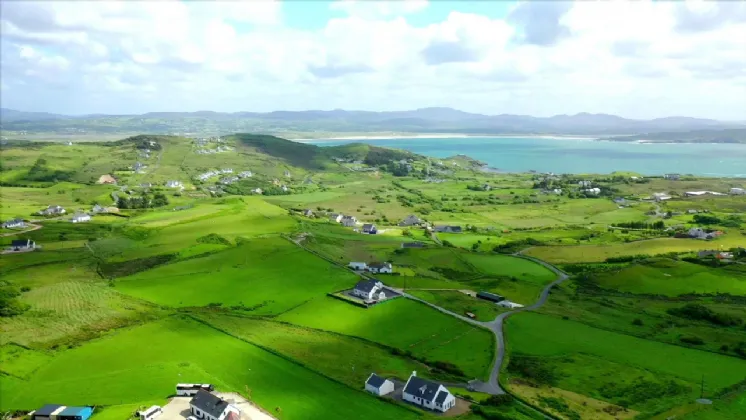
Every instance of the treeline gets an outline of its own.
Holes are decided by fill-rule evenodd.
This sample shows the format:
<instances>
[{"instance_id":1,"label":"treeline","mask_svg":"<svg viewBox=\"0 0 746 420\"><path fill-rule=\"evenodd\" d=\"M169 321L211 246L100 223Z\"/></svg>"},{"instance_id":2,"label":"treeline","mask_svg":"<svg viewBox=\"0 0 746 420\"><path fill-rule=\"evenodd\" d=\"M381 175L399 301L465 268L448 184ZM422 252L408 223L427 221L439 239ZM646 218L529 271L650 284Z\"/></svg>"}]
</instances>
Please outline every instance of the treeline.
<instances>
[{"instance_id":1,"label":"treeline","mask_svg":"<svg viewBox=\"0 0 746 420\"><path fill-rule=\"evenodd\" d=\"M157 193L152 196L144 192L140 197L118 197L117 206L121 209L142 209L162 207L169 204L167 197L162 193Z\"/></svg>"},{"instance_id":2,"label":"treeline","mask_svg":"<svg viewBox=\"0 0 746 420\"><path fill-rule=\"evenodd\" d=\"M729 314L721 313L716 312L700 304L692 303L679 308L671 308L667 310L667 313L674 316L691 320L705 321L716 325L725 326L737 326L743 323L741 319Z\"/></svg>"},{"instance_id":3,"label":"treeline","mask_svg":"<svg viewBox=\"0 0 746 420\"><path fill-rule=\"evenodd\" d=\"M704 225L717 225L727 227L732 227L739 228L743 222L740 216L736 215L731 215L726 217L722 219L716 216L710 215L704 215L698 214L693 216L693 222L697 224Z\"/></svg>"},{"instance_id":4,"label":"treeline","mask_svg":"<svg viewBox=\"0 0 746 420\"><path fill-rule=\"evenodd\" d=\"M664 221L657 221L653 223L641 222L637 221L635 222L623 222L614 224L614 227L624 228L631 229L659 230L664 230L666 227Z\"/></svg>"},{"instance_id":5,"label":"treeline","mask_svg":"<svg viewBox=\"0 0 746 420\"><path fill-rule=\"evenodd\" d=\"M20 289L5 282L0 287L0 317L12 317L21 314L29 309L30 305L24 303L17 299L21 294L23 292L31 290L27 287Z\"/></svg>"}]
</instances>

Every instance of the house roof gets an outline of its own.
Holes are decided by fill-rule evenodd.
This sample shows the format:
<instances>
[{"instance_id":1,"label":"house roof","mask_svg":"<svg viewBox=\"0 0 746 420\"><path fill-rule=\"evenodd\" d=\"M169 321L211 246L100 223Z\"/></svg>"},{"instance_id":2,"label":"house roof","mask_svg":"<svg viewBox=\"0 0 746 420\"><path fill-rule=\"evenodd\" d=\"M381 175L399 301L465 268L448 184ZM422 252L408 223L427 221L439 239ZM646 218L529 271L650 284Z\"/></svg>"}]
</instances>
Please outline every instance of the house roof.
<instances>
[{"instance_id":1,"label":"house roof","mask_svg":"<svg viewBox=\"0 0 746 420\"><path fill-rule=\"evenodd\" d=\"M386 381L386 379L379 376L374 373L372 373L366 382L367 385L370 385L376 388L380 388Z\"/></svg>"},{"instance_id":2,"label":"house roof","mask_svg":"<svg viewBox=\"0 0 746 420\"><path fill-rule=\"evenodd\" d=\"M63 411L58 414L58 416L79 416L83 414L84 412L89 410L89 407L66 407Z\"/></svg>"},{"instance_id":3,"label":"house roof","mask_svg":"<svg viewBox=\"0 0 746 420\"><path fill-rule=\"evenodd\" d=\"M378 282L379 281L373 280L362 280L355 285L355 290L358 290L367 293L371 292L376 286Z\"/></svg>"},{"instance_id":4,"label":"house roof","mask_svg":"<svg viewBox=\"0 0 746 420\"><path fill-rule=\"evenodd\" d=\"M190 402L191 405L208 414L213 417L218 418L225 410L228 405L228 402L211 393L204 390L200 389Z\"/></svg>"},{"instance_id":5,"label":"house roof","mask_svg":"<svg viewBox=\"0 0 746 420\"><path fill-rule=\"evenodd\" d=\"M363 227L363 229L371 229L375 227L375 225L371 224L364 224Z\"/></svg>"},{"instance_id":6,"label":"house roof","mask_svg":"<svg viewBox=\"0 0 746 420\"><path fill-rule=\"evenodd\" d=\"M445 400L448 395L448 392L442 390L436 395L435 402L438 404L443 404Z\"/></svg>"},{"instance_id":7,"label":"house roof","mask_svg":"<svg viewBox=\"0 0 746 420\"><path fill-rule=\"evenodd\" d=\"M11 246L13 247L28 246L32 241L28 239L24 239L20 240L14 240L11 242Z\"/></svg>"},{"instance_id":8,"label":"house roof","mask_svg":"<svg viewBox=\"0 0 746 420\"><path fill-rule=\"evenodd\" d=\"M409 380L404 388L404 392L423 399L427 401L432 401L436 398L436 393L440 387L440 384L423 379L416 376L410 376Z\"/></svg>"},{"instance_id":9,"label":"house roof","mask_svg":"<svg viewBox=\"0 0 746 420\"><path fill-rule=\"evenodd\" d=\"M12 219L5 222L7 224L19 223L23 223L24 221L23 219L17 218L16 219Z\"/></svg>"},{"instance_id":10,"label":"house roof","mask_svg":"<svg viewBox=\"0 0 746 420\"><path fill-rule=\"evenodd\" d=\"M34 416L48 416L50 415L57 410L63 407L65 407L64 406L56 404L46 404L34 412Z\"/></svg>"},{"instance_id":11,"label":"house roof","mask_svg":"<svg viewBox=\"0 0 746 420\"><path fill-rule=\"evenodd\" d=\"M389 263L385 263L376 262L368 264L369 267L374 268L378 268L378 269L386 267L390 267L392 265Z\"/></svg>"}]
</instances>

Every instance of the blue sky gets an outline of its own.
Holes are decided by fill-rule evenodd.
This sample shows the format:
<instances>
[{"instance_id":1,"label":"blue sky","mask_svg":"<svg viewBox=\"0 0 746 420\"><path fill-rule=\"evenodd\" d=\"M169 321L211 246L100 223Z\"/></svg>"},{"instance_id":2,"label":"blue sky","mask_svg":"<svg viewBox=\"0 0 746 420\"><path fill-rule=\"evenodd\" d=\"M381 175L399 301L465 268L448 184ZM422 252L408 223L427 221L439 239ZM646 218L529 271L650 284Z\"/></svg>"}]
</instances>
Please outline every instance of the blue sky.
<instances>
[{"instance_id":1,"label":"blue sky","mask_svg":"<svg viewBox=\"0 0 746 420\"><path fill-rule=\"evenodd\" d=\"M489 114L523 114L543 116L584 112L615 114L633 118L652 118L679 115L736 120L746 120L746 2L569 1L440 1L436 0L248 1L93 1L0 1L0 54L0 101L4 108L74 114L101 113L119 114L158 111L258 111L319 109L398 110L442 106Z\"/></svg>"}]
</instances>

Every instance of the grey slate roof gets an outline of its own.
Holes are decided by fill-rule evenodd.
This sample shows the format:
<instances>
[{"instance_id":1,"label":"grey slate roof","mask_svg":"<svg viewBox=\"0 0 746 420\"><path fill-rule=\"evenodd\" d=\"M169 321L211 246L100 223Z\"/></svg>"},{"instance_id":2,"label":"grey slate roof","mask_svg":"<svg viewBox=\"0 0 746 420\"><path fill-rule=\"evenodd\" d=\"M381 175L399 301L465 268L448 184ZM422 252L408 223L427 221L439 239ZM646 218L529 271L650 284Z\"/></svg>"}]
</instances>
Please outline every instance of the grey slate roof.
<instances>
[{"instance_id":1,"label":"grey slate roof","mask_svg":"<svg viewBox=\"0 0 746 420\"><path fill-rule=\"evenodd\" d=\"M34 412L34 416L48 416L52 414L53 412L62 407L64 407L62 405L54 404L46 404Z\"/></svg>"},{"instance_id":2,"label":"grey slate roof","mask_svg":"<svg viewBox=\"0 0 746 420\"><path fill-rule=\"evenodd\" d=\"M32 242L32 241L28 239L24 239L22 240L12 240L11 245L11 247L25 247L29 246Z\"/></svg>"},{"instance_id":3,"label":"grey slate roof","mask_svg":"<svg viewBox=\"0 0 746 420\"><path fill-rule=\"evenodd\" d=\"M404 392L423 399L427 401L433 401L436 396L435 394L441 385L415 376L411 376L404 390Z\"/></svg>"},{"instance_id":4,"label":"grey slate roof","mask_svg":"<svg viewBox=\"0 0 746 420\"><path fill-rule=\"evenodd\" d=\"M359 290L363 292L368 293L373 290L373 289L376 285L377 281L373 280L362 280L355 285L355 290Z\"/></svg>"},{"instance_id":5,"label":"grey slate roof","mask_svg":"<svg viewBox=\"0 0 746 420\"><path fill-rule=\"evenodd\" d=\"M200 389L190 402L191 405L208 414L216 418L218 418L225 410L228 405L228 403L215 395L202 389Z\"/></svg>"},{"instance_id":6,"label":"grey slate roof","mask_svg":"<svg viewBox=\"0 0 746 420\"><path fill-rule=\"evenodd\" d=\"M367 384L372 386L376 388L380 388L384 383L386 379L382 378L374 373L372 373L370 377L368 379L366 383Z\"/></svg>"},{"instance_id":7,"label":"grey slate roof","mask_svg":"<svg viewBox=\"0 0 746 420\"><path fill-rule=\"evenodd\" d=\"M367 265L371 268L379 269L383 268L388 267L389 264L387 263L378 262L374 262Z\"/></svg>"},{"instance_id":8,"label":"grey slate roof","mask_svg":"<svg viewBox=\"0 0 746 420\"><path fill-rule=\"evenodd\" d=\"M374 228L374 225L372 224L364 224L363 226L363 230L370 230Z\"/></svg>"},{"instance_id":9,"label":"grey slate roof","mask_svg":"<svg viewBox=\"0 0 746 420\"><path fill-rule=\"evenodd\" d=\"M442 405L446 398L448 394L447 392L443 391L442 391L438 393L435 399L435 402L440 405Z\"/></svg>"}]
</instances>

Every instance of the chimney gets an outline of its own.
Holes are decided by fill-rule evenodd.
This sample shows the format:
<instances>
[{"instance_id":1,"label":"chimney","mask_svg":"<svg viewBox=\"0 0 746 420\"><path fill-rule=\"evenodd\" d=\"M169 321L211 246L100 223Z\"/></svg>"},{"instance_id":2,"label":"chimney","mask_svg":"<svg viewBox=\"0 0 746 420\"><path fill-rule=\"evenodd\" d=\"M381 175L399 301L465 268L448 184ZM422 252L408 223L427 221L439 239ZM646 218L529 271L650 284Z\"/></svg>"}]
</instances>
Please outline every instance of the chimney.
<instances>
[{"instance_id":1,"label":"chimney","mask_svg":"<svg viewBox=\"0 0 746 420\"><path fill-rule=\"evenodd\" d=\"M411 376L417 377L415 376L417 376L417 372L415 371L413 371Z\"/></svg>"}]
</instances>

